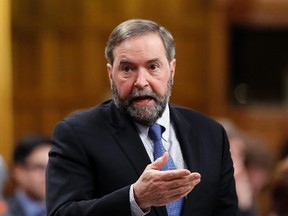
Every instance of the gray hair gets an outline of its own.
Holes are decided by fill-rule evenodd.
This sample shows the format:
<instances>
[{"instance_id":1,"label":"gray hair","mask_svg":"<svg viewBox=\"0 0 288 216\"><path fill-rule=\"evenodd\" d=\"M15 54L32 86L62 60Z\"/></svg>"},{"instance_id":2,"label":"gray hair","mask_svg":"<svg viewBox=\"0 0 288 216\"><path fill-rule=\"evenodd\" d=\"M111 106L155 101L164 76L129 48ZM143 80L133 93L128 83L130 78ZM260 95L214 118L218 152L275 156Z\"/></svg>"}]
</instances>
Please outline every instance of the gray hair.
<instances>
[{"instance_id":1,"label":"gray hair","mask_svg":"<svg viewBox=\"0 0 288 216\"><path fill-rule=\"evenodd\" d=\"M112 65L114 61L114 57L113 52L116 46L117 46L126 39L132 37L144 35L151 33L158 33L163 42L166 51L166 55L169 62L173 60L175 56L175 47L174 40L172 34L168 30L156 23L152 21L143 19L130 19L118 25L112 32L108 40L107 45L105 49L105 56L108 63Z\"/></svg>"}]
</instances>

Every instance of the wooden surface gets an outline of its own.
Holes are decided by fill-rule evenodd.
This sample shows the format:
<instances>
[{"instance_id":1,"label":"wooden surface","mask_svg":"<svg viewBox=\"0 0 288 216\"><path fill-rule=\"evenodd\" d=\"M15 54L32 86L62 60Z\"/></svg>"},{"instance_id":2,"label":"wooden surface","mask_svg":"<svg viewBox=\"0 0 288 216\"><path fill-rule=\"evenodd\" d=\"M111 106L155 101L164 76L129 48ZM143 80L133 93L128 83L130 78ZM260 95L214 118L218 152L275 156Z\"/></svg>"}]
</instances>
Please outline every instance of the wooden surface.
<instances>
[{"instance_id":1,"label":"wooden surface","mask_svg":"<svg viewBox=\"0 0 288 216\"><path fill-rule=\"evenodd\" d=\"M250 106L240 106L230 103L228 99L228 69L229 57L228 28L231 23L249 23L255 25L288 26L288 8L287 1L281 0L250 1L246 0L236 0L232 1L222 0L184 0L180 1L170 0L113 0L109 1L105 0L12 0L12 47L13 73L6 72L1 74L7 82L1 79L0 84L5 83L5 90L7 94L1 91L0 95L1 103L6 104L0 111L8 112L8 119L1 115L1 122L8 124L8 129L1 124L0 129L7 129L5 149L1 146L1 151L8 152L12 148L11 135L13 130L15 140L26 134L37 132L50 135L56 123L61 119L72 112L92 106L110 97L110 87L106 70L106 61L104 57L104 50L109 34L115 26L126 19L135 18L147 18L157 21L169 29L174 36L176 43L176 51L177 65L175 81L171 101L197 110L215 118L222 117L230 118L243 129L254 133L266 139L270 149L273 155L278 155L280 147L288 135L288 107L276 104L272 105L261 104ZM10 106L13 100L13 123L11 123L12 115ZM13 86L8 83L13 76ZM8 95L8 104L3 98Z\"/></svg>"},{"instance_id":2,"label":"wooden surface","mask_svg":"<svg viewBox=\"0 0 288 216\"><path fill-rule=\"evenodd\" d=\"M1 0L0 3L0 49L0 135L1 139L0 144L0 154L9 162L11 153L13 146L13 108L12 103L13 99L12 84L11 56L11 48L10 25L10 0Z\"/></svg>"},{"instance_id":3,"label":"wooden surface","mask_svg":"<svg viewBox=\"0 0 288 216\"><path fill-rule=\"evenodd\" d=\"M287 2L282 0L248 1L220 1L186 0L180 1L152 0L138 1L72 0L53 1L49 0L38 1L32 0L12 0L13 81L14 125L15 139L29 133L40 132L49 135L56 123L65 116L77 110L92 106L110 97L110 89L106 69L106 62L104 56L104 50L109 33L118 23L131 18L147 18L157 21L169 29L174 35L177 49L176 53L177 63L175 82L171 101L203 112L211 116L231 118L243 128L264 136L271 144L271 150L276 154L288 133L288 120L287 107L278 105L270 105L238 106L230 103L228 99L228 72L229 57L228 28L231 23L246 23L266 25L276 25L288 26L288 12Z\"/></svg>"}]
</instances>

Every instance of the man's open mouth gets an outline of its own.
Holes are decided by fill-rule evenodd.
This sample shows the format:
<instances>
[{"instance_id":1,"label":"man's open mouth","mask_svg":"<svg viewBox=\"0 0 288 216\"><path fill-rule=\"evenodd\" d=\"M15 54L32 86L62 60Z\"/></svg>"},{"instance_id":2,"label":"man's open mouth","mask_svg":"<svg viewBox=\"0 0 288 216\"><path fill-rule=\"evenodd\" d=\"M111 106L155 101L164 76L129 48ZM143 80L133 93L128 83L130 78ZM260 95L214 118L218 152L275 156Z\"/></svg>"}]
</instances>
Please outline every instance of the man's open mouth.
<instances>
[{"instance_id":1,"label":"man's open mouth","mask_svg":"<svg viewBox=\"0 0 288 216\"><path fill-rule=\"evenodd\" d=\"M154 100L156 98L149 96L141 96L133 98L133 101L140 102L138 101L143 101L148 100L146 101L150 100Z\"/></svg>"},{"instance_id":2,"label":"man's open mouth","mask_svg":"<svg viewBox=\"0 0 288 216\"><path fill-rule=\"evenodd\" d=\"M135 104L133 105L144 106L151 106L153 102L154 101L156 100L154 97L150 96L145 95L147 96L142 96L134 97L131 101L131 103Z\"/></svg>"}]
</instances>

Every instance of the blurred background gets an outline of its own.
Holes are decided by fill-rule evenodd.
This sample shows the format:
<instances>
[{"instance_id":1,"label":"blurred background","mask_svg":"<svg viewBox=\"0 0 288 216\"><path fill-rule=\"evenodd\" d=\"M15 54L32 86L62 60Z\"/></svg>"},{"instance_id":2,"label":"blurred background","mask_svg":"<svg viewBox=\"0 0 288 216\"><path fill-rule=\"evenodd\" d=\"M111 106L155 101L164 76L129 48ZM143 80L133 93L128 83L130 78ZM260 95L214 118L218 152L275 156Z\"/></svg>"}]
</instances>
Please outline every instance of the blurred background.
<instances>
[{"instance_id":1,"label":"blurred background","mask_svg":"<svg viewBox=\"0 0 288 216\"><path fill-rule=\"evenodd\" d=\"M264 139L270 153L276 158L281 154L284 144L288 139L288 0L135 0L0 0L0 153L9 165L15 141L26 134L39 133L50 136L55 124L64 117L74 111L87 108L110 98L110 87L106 69L106 61L104 57L104 50L108 36L114 27L124 20L132 18L148 18L160 23L173 33L176 43L176 53L177 65L175 81L171 101L204 113L213 118L228 118L242 129ZM269 205L261 204L261 215L267 215ZM260 204L267 201L260 195Z\"/></svg>"}]
</instances>

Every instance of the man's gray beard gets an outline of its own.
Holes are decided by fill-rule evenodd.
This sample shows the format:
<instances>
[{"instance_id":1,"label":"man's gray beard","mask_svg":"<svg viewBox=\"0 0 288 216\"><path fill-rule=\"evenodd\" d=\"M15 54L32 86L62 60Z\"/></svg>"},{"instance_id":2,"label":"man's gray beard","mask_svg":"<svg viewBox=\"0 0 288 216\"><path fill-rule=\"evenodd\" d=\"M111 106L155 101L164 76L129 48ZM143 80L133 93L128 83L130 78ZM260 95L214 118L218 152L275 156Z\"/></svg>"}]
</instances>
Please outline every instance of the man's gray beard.
<instances>
[{"instance_id":1,"label":"man's gray beard","mask_svg":"<svg viewBox=\"0 0 288 216\"><path fill-rule=\"evenodd\" d=\"M161 117L165 109L170 97L172 89L172 78L170 78L167 84L167 90L164 96L165 97L160 97L155 93L153 91L147 90L140 90L135 88L131 94L126 98L125 99L121 98L118 92L114 80L112 83L112 94L115 105L123 112L127 113L133 120L140 124L148 127L154 124L157 120L157 119ZM138 107L133 106L133 102L135 98L141 96L148 96L154 99L155 103L155 106L151 107L150 106Z\"/></svg>"}]
</instances>

